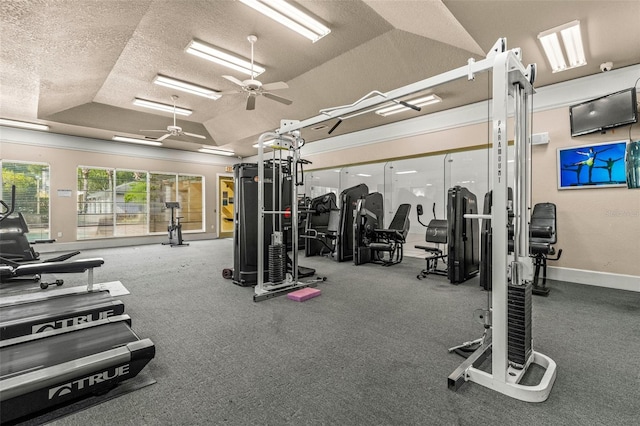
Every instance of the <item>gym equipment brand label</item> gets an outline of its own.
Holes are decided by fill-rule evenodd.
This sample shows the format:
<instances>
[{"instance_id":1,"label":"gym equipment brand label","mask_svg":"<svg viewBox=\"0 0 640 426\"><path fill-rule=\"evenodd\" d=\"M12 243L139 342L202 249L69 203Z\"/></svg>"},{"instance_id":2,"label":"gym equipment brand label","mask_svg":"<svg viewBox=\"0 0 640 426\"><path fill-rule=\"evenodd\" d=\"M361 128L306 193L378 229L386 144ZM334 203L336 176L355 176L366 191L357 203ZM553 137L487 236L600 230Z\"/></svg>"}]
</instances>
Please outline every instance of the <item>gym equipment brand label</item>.
<instances>
[{"instance_id":1,"label":"gym equipment brand label","mask_svg":"<svg viewBox=\"0 0 640 426\"><path fill-rule=\"evenodd\" d=\"M502 172L502 151L503 135L504 131L503 126L501 120L497 120L497 164L496 162L497 170L497 178L499 183L501 182Z\"/></svg>"},{"instance_id":2,"label":"gym equipment brand label","mask_svg":"<svg viewBox=\"0 0 640 426\"><path fill-rule=\"evenodd\" d=\"M115 314L114 310L105 310L107 311L96 312L85 315L61 319L45 323L37 324L32 326L32 334L34 334L50 330L60 329L94 321L105 319L114 315Z\"/></svg>"},{"instance_id":3,"label":"gym equipment brand label","mask_svg":"<svg viewBox=\"0 0 640 426\"><path fill-rule=\"evenodd\" d=\"M127 375L129 372L129 363L121 366L112 368L99 373L90 375L80 379L58 386L49 389L48 396L48 400L61 397L80 390L91 387L99 383L114 379L121 376Z\"/></svg>"}]
</instances>

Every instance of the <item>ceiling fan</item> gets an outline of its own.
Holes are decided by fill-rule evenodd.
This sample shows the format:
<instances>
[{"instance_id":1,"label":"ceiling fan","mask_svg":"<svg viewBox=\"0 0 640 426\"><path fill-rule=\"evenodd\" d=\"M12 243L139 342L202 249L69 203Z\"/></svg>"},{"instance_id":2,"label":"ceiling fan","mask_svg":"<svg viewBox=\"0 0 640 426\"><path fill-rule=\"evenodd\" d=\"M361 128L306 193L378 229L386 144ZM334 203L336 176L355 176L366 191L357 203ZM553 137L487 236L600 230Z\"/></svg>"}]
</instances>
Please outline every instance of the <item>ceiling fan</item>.
<instances>
[{"instance_id":1,"label":"ceiling fan","mask_svg":"<svg viewBox=\"0 0 640 426\"><path fill-rule=\"evenodd\" d=\"M240 90L224 92L220 94L231 94L244 93L248 94L247 99L246 110L254 110L256 97L261 95L267 98L289 106L293 101L270 93L270 91L275 90L285 89L289 87L284 81L264 84L254 78L254 72L253 68L254 62L254 44L257 40L256 35L249 35L247 38L251 45L251 78L246 80L242 81L232 76L224 75L222 77L241 87Z\"/></svg>"},{"instance_id":2,"label":"ceiling fan","mask_svg":"<svg viewBox=\"0 0 640 426\"><path fill-rule=\"evenodd\" d=\"M160 142L170 137L185 136L202 139L206 139L206 137L202 135L186 132L182 131L181 127L177 126L176 121L176 101L178 98L177 94L171 96L173 103L173 125L167 126L166 130L139 130L142 132L164 132L165 134L154 140Z\"/></svg>"}]
</instances>

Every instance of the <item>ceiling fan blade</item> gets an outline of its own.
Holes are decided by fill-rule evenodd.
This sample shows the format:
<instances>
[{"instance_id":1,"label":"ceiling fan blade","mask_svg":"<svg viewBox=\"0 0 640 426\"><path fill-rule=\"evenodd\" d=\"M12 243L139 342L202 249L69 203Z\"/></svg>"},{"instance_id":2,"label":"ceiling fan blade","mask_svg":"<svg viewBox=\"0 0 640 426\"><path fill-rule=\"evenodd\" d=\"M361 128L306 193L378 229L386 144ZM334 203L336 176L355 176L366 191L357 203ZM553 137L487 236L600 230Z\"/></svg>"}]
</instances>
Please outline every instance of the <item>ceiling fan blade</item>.
<instances>
[{"instance_id":1,"label":"ceiling fan blade","mask_svg":"<svg viewBox=\"0 0 640 426\"><path fill-rule=\"evenodd\" d=\"M262 85L263 90L269 91L272 90L277 90L286 89L290 87L284 82L280 81L280 82L267 83L267 84Z\"/></svg>"},{"instance_id":2,"label":"ceiling fan blade","mask_svg":"<svg viewBox=\"0 0 640 426\"><path fill-rule=\"evenodd\" d=\"M244 83L238 79L232 76L226 75L222 75L222 77L234 83L235 84L243 87L244 85Z\"/></svg>"},{"instance_id":3,"label":"ceiling fan blade","mask_svg":"<svg viewBox=\"0 0 640 426\"><path fill-rule=\"evenodd\" d=\"M267 98L281 103L287 105L293 104L292 103L292 101L288 99L278 96L272 94L267 92L263 92L262 94Z\"/></svg>"},{"instance_id":4,"label":"ceiling fan blade","mask_svg":"<svg viewBox=\"0 0 640 426\"><path fill-rule=\"evenodd\" d=\"M172 135L169 133L165 133L165 134L161 136L154 141L159 142L161 142L165 140L166 139Z\"/></svg>"},{"instance_id":5,"label":"ceiling fan blade","mask_svg":"<svg viewBox=\"0 0 640 426\"><path fill-rule=\"evenodd\" d=\"M165 133L166 132L166 128L165 130L159 130L155 129L153 130L140 130L140 132L161 132Z\"/></svg>"},{"instance_id":6,"label":"ceiling fan blade","mask_svg":"<svg viewBox=\"0 0 640 426\"><path fill-rule=\"evenodd\" d=\"M224 95L229 95L242 93L242 90L232 90L230 91L226 91L220 92L217 94Z\"/></svg>"},{"instance_id":7,"label":"ceiling fan blade","mask_svg":"<svg viewBox=\"0 0 640 426\"><path fill-rule=\"evenodd\" d=\"M202 135L190 133L188 132L181 132L186 136L188 136L201 139L206 139L206 137Z\"/></svg>"},{"instance_id":8,"label":"ceiling fan blade","mask_svg":"<svg viewBox=\"0 0 640 426\"><path fill-rule=\"evenodd\" d=\"M254 110L255 108L256 97L251 95L249 95L247 99L246 110Z\"/></svg>"}]
</instances>

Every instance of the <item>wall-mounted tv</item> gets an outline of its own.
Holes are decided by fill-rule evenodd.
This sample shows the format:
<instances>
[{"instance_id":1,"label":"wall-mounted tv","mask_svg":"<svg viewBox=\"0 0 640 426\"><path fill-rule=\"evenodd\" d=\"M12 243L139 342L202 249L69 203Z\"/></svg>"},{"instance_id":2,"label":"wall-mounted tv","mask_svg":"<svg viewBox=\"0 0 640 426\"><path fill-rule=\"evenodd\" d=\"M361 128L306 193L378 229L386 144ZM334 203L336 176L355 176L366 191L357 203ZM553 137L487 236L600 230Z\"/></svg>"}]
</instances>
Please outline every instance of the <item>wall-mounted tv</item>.
<instances>
[{"instance_id":1,"label":"wall-mounted tv","mask_svg":"<svg viewBox=\"0 0 640 426\"><path fill-rule=\"evenodd\" d=\"M621 141L566 148L559 148L557 152L558 170L558 189L572 189L595 188L626 186L625 156L626 146L626 141Z\"/></svg>"},{"instance_id":2,"label":"wall-mounted tv","mask_svg":"<svg viewBox=\"0 0 640 426\"><path fill-rule=\"evenodd\" d=\"M571 106L570 111L571 135L576 136L597 132L602 132L608 129L637 122L637 107L636 92L635 88L631 88Z\"/></svg>"}]
</instances>

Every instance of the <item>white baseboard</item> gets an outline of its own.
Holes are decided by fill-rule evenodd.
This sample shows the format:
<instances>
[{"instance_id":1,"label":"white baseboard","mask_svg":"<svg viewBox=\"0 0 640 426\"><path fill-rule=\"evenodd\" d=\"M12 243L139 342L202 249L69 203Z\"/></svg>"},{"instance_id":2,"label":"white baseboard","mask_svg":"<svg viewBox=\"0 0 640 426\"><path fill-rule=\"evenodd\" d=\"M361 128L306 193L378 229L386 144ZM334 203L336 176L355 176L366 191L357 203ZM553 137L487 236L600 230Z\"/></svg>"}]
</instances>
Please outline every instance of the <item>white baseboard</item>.
<instances>
[{"instance_id":1,"label":"white baseboard","mask_svg":"<svg viewBox=\"0 0 640 426\"><path fill-rule=\"evenodd\" d=\"M553 280L570 282L582 284L598 286L608 288L640 292L640 276L610 273L578 269L548 266L547 278Z\"/></svg>"}]
</instances>

